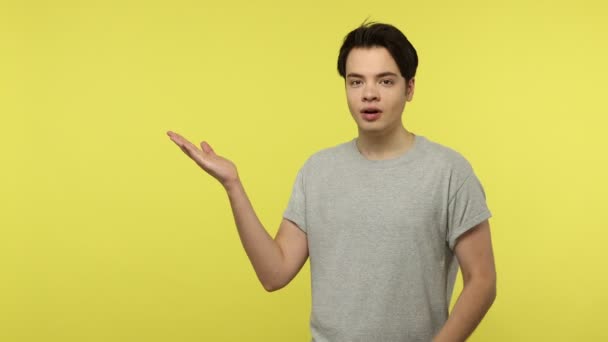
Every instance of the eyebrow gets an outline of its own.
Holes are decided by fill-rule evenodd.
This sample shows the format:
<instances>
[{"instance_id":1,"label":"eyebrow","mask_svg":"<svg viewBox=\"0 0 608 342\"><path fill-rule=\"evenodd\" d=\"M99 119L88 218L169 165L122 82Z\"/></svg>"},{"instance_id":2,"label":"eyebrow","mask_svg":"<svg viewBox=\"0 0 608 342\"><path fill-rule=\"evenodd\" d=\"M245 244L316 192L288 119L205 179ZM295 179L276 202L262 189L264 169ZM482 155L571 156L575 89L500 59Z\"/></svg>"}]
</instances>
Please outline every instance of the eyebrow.
<instances>
[{"instance_id":1,"label":"eyebrow","mask_svg":"<svg viewBox=\"0 0 608 342\"><path fill-rule=\"evenodd\" d=\"M387 76L393 76L397 77L400 76L392 72L390 72L386 71L388 72L383 72L376 75L376 78L379 78ZM364 76L360 74L354 73L350 73L347 75L347 79L349 77L353 77L364 78Z\"/></svg>"}]
</instances>

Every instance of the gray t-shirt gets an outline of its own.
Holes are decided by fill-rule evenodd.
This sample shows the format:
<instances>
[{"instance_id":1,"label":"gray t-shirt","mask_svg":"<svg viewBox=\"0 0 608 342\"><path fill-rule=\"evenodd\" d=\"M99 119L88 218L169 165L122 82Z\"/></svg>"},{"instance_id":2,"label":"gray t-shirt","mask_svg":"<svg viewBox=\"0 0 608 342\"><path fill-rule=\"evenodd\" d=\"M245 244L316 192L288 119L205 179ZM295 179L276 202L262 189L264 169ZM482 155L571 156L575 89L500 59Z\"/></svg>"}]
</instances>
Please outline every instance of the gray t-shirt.
<instances>
[{"instance_id":1,"label":"gray t-shirt","mask_svg":"<svg viewBox=\"0 0 608 342\"><path fill-rule=\"evenodd\" d=\"M399 157L386 160L368 160L358 150L355 139L313 154L298 172L284 217L293 222L307 234L311 270L312 310L310 317L311 340L316 342L369 341L430 341L446 321L458 265L454 252L455 240L469 229L491 217L485 198L485 193L469 162L458 152L416 134L413 147Z\"/></svg>"}]
</instances>

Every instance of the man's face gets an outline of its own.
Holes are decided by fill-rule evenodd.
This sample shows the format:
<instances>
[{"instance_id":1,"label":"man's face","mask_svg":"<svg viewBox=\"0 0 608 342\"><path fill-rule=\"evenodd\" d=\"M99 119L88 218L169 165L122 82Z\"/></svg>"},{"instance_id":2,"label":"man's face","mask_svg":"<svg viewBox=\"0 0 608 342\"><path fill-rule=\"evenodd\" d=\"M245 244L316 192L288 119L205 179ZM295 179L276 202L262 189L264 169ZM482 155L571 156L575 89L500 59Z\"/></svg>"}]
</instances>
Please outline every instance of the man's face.
<instances>
[{"instance_id":1,"label":"man's face","mask_svg":"<svg viewBox=\"0 0 608 342\"><path fill-rule=\"evenodd\" d=\"M357 124L360 133L382 134L390 132L402 125L401 118L406 102L412 100L414 89L414 81L413 77L406 85L405 79L401 74L397 65L387 49L380 47L352 49L347 58L345 68L346 74L345 85L349 110Z\"/></svg>"}]
</instances>

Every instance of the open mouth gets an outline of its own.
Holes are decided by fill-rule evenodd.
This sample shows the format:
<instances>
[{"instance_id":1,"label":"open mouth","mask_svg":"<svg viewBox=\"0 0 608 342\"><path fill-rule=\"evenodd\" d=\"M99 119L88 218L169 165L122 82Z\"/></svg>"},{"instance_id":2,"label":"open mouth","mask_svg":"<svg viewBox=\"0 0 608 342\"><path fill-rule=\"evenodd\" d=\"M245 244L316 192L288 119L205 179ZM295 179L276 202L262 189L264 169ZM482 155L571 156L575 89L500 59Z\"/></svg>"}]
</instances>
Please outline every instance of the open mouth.
<instances>
[{"instance_id":1,"label":"open mouth","mask_svg":"<svg viewBox=\"0 0 608 342\"><path fill-rule=\"evenodd\" d=\"M372 121L377 120L380 116L382 112L382 111L376 108L367 108L363 110L362 109L361 113L363 117L366 121Z\"/></svg>"}]
</instances>

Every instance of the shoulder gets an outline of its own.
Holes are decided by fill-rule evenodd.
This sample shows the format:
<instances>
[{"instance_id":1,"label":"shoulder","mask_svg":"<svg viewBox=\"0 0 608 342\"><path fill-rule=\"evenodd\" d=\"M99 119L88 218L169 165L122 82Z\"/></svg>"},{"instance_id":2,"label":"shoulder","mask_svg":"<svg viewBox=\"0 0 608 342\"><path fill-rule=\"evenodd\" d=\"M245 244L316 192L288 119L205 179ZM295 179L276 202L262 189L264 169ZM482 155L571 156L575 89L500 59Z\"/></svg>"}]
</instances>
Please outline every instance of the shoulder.
<instances>
[{"instance_id":1,"label":"shoulder","mask_svg":"<svg viewBox=\"0 0 608 342\"><path fill-rule=\"evenodd\" d=\"M353 140L343 142L332 146L321 149L315 152L307 158L303 166L303 171L317 171L325 169L330 169L338 164L346 162L350 158L352 157L352 148Z\"/></svg>"},{"instance_id":2,"label":"shoulder","mask_svg":"<svg viewBox=\"0 0 608 342\"><path fill-rule=\"evenodd\" d=\"M465 179L474 172L472 166L466 157L460 152L453 148L443 144L436 142L425 137L423 137L424 143L424 155L427 162L435 168L449 174L451 179L452 178L457 181Z\"/></svg>"}]
</instances>

